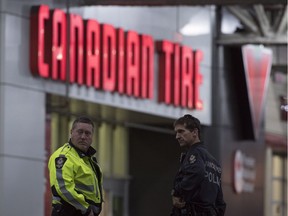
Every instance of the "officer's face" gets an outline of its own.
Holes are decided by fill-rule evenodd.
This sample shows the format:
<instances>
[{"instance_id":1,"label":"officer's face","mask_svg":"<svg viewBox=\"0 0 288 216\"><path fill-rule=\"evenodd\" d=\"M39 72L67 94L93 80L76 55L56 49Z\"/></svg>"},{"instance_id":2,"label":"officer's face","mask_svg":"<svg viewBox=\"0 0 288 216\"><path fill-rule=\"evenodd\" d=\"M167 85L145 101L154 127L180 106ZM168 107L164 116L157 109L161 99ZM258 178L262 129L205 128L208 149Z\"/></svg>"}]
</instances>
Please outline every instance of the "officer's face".
<instances>
[{"instance_id":1,"label":"officer's face","mask_svg":"<svg viewBox=\"0 0 288 216\"><path fill-rule=\"evenodd\" d=\"M80 123L80 122L76 124L74 128L71 129L71 140L74 145L79 149L84 152L86 152L91 145L92 143L93 128L92 125L85 123Z\"/></svg>"},{"instance_id":2,"label":"officer's face","mask_svg":"<svg viewBox=\"0 0 288 216\"><path fill-rule=\"evenodd\" d=\"M197 139L197 137L195 131L196 130L190 130L186 129L184 125L176 125L174 129L176 133L176 138L180 145L180 147L188 147L195 143Z\"/></svg>"}]
</instances>

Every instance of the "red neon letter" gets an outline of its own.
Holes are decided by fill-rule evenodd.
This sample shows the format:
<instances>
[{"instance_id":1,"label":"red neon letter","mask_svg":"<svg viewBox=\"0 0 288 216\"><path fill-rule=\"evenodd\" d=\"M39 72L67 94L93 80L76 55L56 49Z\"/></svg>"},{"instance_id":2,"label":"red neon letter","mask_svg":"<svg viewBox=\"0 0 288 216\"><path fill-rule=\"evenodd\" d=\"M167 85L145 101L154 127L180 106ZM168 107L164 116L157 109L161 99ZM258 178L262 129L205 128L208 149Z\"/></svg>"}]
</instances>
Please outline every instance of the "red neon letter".
<instances>
[{"instance_id":1,"label":"red neon letter","mask_svg":"<svg viewBox=\"0 0 288 216\"><path fill-rule=\"evenodd\" d=\"M159 93L159 99L158 97L159 102L165 102L166 104L170 104L171 102L171 60L173 52L173 43L169 41L164 40L164 41L157 42L157 49L159 53L159 70L158 85L159 85L158 89Z\"/></svg>"},{"instance_id":2,"label":"red neon letter","mask_svg":"<svg viewBox=\"0 0 288 216\"><path fill-rule=\"evenodd\" d=\"M94 20L89 20L85 21L85 23L86 28L85 29L85 39L86 39L84 56L85 56L84 70L86 74L86 84L89 88L92 84L95 88L100 88L100 35L100 27L98 22Z\"/></svg>"},{"instance_id":3,"label":"red neon letter","mask_svg":"<svg viewBox=\"0 0 288 216\"><path fill-rule=\"evenodd\" d=\"M124 60L125 54L124 43L124 33L123 29L119 28L118 30L117 28L117 47L118 49L116 55L117 53L117 67L118 71L117 75L118 82L116 83L117 89L120 94L122 94L124 93L126 89L125 88L126 84L125 80L124 65L125 64Z\"/></svg>"},{"instance_id":4,"label":"red neon letter","mask_svg":"<svg viewBox=\"0 0 288 216\"><path fill-rule=\"evenodd\" d=\"M202 83L202 74L200 74L200 62L202 61L203 57L203 52L199 50L195 51L194 52L194 73L193 77L194 77L193 83L194 89L194 105L196 109L202 110L203 108L203 103L201 99L200 100L200 95L199 90L200 86Z\"/></svg>"},{"instance_id":5,"label":"red neon letter","mask_svg":"<svg viewBox=\"0 0 288 216\"><path fill-rule=\"evenodd\" d=\"M49 47L51 47L50 53L51 52L52 52L50 56L49 54L51 65L50 70L52 75L52 79L57 80L58 80L60 75L60 80L65 81L66 79L66 17L64 11L58 9L54 9L56 10L51 11L52 22L50 22L51 33L51 37L49 41Z\"/></svg>"},{"instance_id":6,"label":"red neon letter","mask_svg":"<svg viewBox=\"0 0 288 216\"><path fill-rule=\"evenodd\" d=\"M172 92L175 92L172 95L173 100L172 100L174 105L177 106L181 105L180 104L180 93L181 95L180 88L181 90L180 83L180 46L177 44L175 44L174 47L174 58L172 70Z\"/></svg>"},{"instance_id":7,"label":"red neon letter","mask_svg":"<svg viewBox=\"0 0 288 216\"><path fill-rule=\"evenodd\" d=\"M193 80L193 55L192 50L188 47L185 46L181 47L181 76L182 84L181 82L182 87L181 96L181 105L184 107L193 108L193 88L192 84Z\"/></svg>"},{"instance_id":8,"label":"red neon letter","mask_svg":"<svg viewBox=\"0 0 288 216\"><path fill-rule=\"evenodd\" d=\"M76 78L79 85L83 84L83 32L83 22L82 17L78 15L70 14L70 69L69 67L70 73L70 82L72 83L76 82Z\"/></svg>"},{"instance_id":9,"label":"red neon letter","mask_svg":"<svg viewBox=\"0 0 288 216\"><path fill-rule=\"evenodd\" d=\"M49 66L48 64L44 62L45 51L44 47L45 33L45 20L49 19L49 7L45 5L41 5L41 6L32 7L31 11L30 20L30 65L31 71L33 75L38 75L42 77L47 78L49 77Z\"/></svg>"},{"instance_id":10,"label":"red neon letter","mask_svg":"<svg viewBox=\"0 0 288 216\"><path fill-rule=\"evenodd\" d=\"M102 36L102 63L103 83L103 89L109 91L115 91L116 81L116 33L115 29L112 25L104 24L102 26L101 24Z\"/></svg>"},{"instance_id":11,"label":"red neon letter","mask_svg":"<svg viewBox=\"0 0 288 216\"><path fill-rule=\"evenodd\" d=\"M153 93L154 73L154 42L152 37L147 35L143 35L140 37L141 43L141 50L140 57L141 55L140 61L141 81L141 97L146 98L153 98Z\"/></svg>"},{"instance_id":12,"label":"red neon letter","mask_svg":"<svg viewBox=\"0 0 288 216\"><path fill-rule=\"evenodd\" d=\"M133 95L137 97L139 97L140 90L139 81L139 37L137 33L133 31L129 31L127 32L126 45L126 61L127 81L127 95Z\"/></svg>"}]
</instances>

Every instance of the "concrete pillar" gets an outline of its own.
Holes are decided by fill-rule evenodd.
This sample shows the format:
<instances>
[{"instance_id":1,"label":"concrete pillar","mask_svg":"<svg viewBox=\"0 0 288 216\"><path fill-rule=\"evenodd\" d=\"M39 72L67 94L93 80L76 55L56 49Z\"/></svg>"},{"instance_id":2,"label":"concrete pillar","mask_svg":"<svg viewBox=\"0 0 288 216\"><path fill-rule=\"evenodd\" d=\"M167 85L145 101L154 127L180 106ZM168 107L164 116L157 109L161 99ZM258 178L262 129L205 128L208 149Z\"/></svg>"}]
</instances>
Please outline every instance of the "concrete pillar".
<instances>
[{"instance_id":1,"label":"concrete pillar","mask_svg":"<svg viewBox=\"0 0 288 216\"><path fill-rule=\"evenodd\" d=\"M123 126L119 125L118 124L115 128L113 138L114 136L113 143L113 149L112 147L113 155L112 159L113 167L113 175L117 176L118 177L124 177L128 176L128 134L127 130L129 130Z\"/></svg>"},{"instance_id":2,"label":"concrete pillar","mask_svg":"<svg viewBox=\"0 0 288 216\"><path fill-rule=\"evenodd\" d=\"M112 159L111 161L112 155L112 150L113 134L112 136L113 130L112 125L104 122L103 122L100 127L99 130L99 150L98 148L99 154L99 163L105 176L111 176L112 174Z\"/></svg>"},{"instance_id":3,"label":"concrete pillar","mask_svg":"<svg viewBox=\"0 0 288 216\"><path fill-rule=\"evenodd\" d=\"M0 83L0 103L1 105L0 112L0 194L2 195L0 205L0 215L6 216L23 215L43 215L44 209L44 197L45 181L44 177L45 159L45 96L43 92L38 92L5 83Z\"/></svg>"}]
</instances>

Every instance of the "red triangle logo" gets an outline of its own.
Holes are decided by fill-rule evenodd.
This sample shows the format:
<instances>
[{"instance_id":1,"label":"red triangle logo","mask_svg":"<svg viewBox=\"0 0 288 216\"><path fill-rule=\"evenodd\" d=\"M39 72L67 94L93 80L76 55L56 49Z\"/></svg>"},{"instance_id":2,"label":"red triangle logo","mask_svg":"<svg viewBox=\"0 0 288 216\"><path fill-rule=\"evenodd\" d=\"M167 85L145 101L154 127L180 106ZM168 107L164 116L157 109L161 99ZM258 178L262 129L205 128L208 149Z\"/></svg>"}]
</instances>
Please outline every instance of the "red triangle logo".
<instances>
[{"instance_id":1,"label":"red triangle logo","mask_svg":"<svg viewBox=\"0 0 288 216\"><path fill-rule=\"evenodd\" d=\"M244 66L246 77L247 91L248 91L250 107L250 112L252 117L254 132L254 137L257 139L259 136L259 132L261 121L263 118L264 105L266 97L267 88L268 86L268 81L270 76L272 61L272 50L262 46L250 45L246 45L242 47L242 51Z\"/></svg>"}]
</instances>

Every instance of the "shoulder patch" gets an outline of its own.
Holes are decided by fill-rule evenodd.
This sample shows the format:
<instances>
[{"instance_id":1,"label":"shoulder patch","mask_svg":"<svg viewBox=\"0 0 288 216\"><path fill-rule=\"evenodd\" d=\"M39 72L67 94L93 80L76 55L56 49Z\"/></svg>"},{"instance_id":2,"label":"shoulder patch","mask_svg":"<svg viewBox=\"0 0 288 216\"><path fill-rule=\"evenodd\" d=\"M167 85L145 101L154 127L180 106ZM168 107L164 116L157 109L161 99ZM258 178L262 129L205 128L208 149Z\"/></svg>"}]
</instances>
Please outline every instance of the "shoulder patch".
<instances>
[{"instance_id":1,"label":"shoulder patch","mask_svg":"<svg viewBox=\"0 0 288 216\"><path fill-rule=\"evenodd\" d=\"M57 169L61 169L66 161L68 159L65 157L57 157L55 160L55 165Z\"/></svg>"},{"instance_id":2,"label":"shoulder patch","mask_svg":"<svg viewBox=\"0 0 288 216\"><path fill-rule=\"evenodd\" d=\"M189 163L192 164L196 161L196 156L192 154L189 159Z\"/></svg>"}]
</instances>

